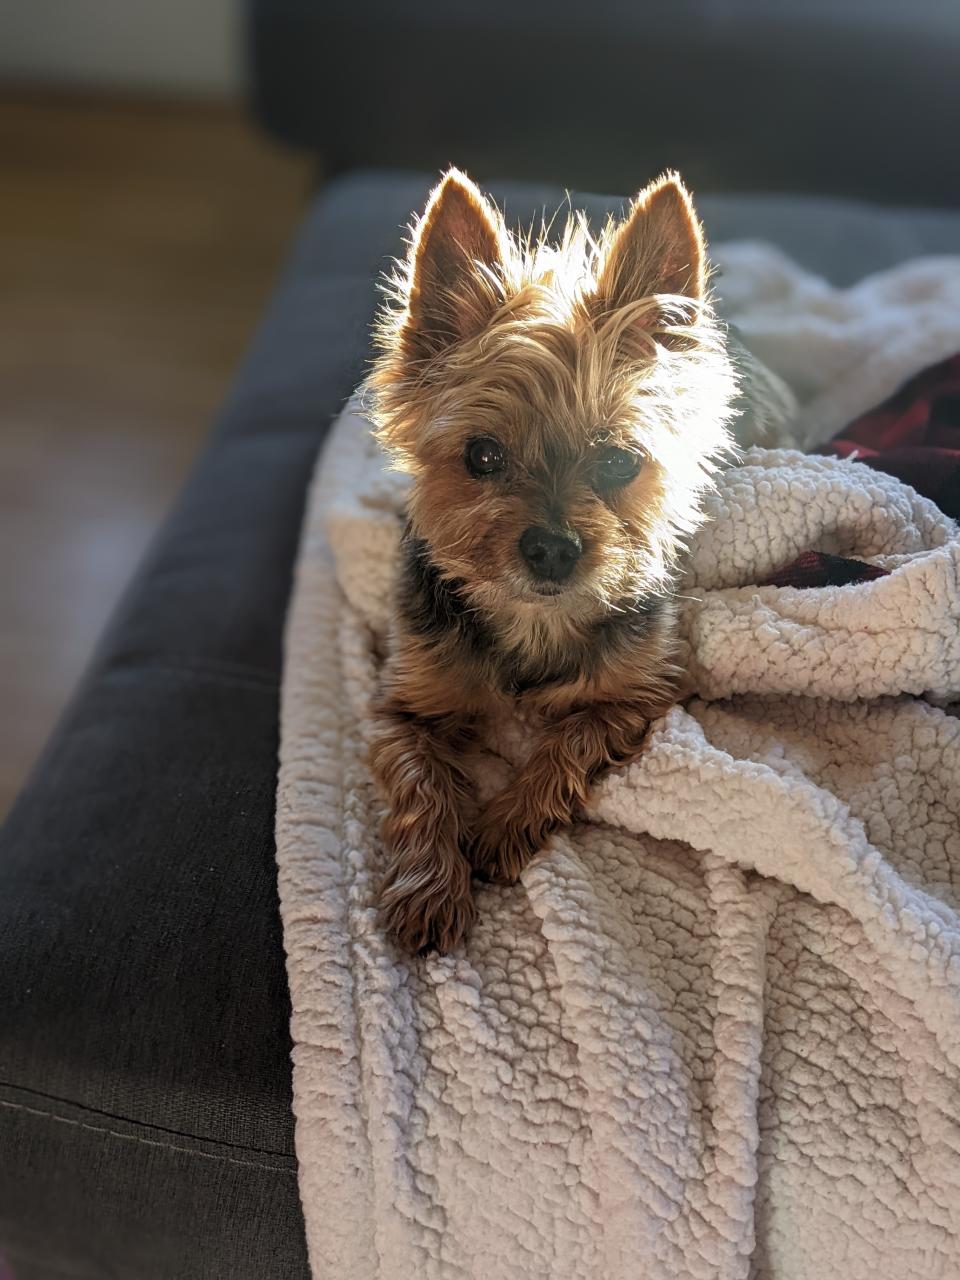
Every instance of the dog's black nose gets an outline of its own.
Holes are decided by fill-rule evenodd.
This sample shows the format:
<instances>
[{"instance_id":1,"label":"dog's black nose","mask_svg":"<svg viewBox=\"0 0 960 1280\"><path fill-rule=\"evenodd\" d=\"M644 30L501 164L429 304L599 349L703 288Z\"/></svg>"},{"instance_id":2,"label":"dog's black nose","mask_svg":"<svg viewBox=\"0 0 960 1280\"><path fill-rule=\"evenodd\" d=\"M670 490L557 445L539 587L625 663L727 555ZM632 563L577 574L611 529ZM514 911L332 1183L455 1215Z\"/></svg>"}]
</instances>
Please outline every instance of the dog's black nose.
<instances>
[{"instance_id":1,"label":"dog's black nose","mask_svg":"<svg viewBox=\"0 0 960 1280\"><path fill-rule=\"evenodd\" d=\"M519 541L519 549L530 570L539 578L554 582L560 582L567 578L582 553L581 538L573 531L552 531L541 527L531 526L525 530Z\"/></svg>"}]
</instances>

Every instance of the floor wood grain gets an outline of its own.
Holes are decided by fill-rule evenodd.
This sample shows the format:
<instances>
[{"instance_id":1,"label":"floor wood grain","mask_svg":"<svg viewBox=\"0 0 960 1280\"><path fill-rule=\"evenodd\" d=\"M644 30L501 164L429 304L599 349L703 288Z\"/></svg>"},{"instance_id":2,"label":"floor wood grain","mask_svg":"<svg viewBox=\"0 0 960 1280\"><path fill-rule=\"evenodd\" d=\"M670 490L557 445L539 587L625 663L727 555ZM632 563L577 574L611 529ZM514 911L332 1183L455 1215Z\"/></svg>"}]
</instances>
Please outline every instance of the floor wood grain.
<instances>
[{"instance_id":1,"label":"floor wood grain","mask_svg":"<svg viewBox=\"0 0 960 1280\"><path fill-rule=\"evenodd\" d=\"M274 147L253 130L239 107L0 92L0 813L2 818L84 666L98 633L178 487L212 419L263 303L306 198L310 169L305 159Z\"/></svg>"}]
</instances>

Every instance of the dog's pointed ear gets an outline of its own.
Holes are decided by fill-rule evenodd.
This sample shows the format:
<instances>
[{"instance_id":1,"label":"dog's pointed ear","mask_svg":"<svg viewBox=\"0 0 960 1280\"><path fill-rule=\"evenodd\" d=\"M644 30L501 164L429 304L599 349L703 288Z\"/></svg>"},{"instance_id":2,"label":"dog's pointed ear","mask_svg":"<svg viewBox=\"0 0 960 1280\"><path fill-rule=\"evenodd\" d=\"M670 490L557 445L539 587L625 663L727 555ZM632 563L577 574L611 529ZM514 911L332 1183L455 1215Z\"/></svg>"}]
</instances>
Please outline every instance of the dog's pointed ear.
<instances>
[{"instance_id":1,"label":"dog's pointed ear","mask_svg":"<svg viewBox=\"0 0 960 1280\"><path fill-rule=\"evenodd\" d=\"M615 233L599 272L596 294L605 309L614 310L646 297L663 294L686 297L699 301L705 297L707 278L706 249L702 230L689 193L677 174L667 173L644 189L633 202L626 219Z\"/></svg>"},{"instance_id":2,"label":"dog's pointed ear","mask_svg":"<svg viewBox=\"0 0 960 1280\"><path fill-rule=\"evenodd\" d=\"M481 331L497 306L495 281L503 256L505 231L499 214L467 176L452 168L432 193L415 231L411 252L407 306L402 333L404 355L413 362L429 361L444 349Z\"/></svg>"}]
</instances>

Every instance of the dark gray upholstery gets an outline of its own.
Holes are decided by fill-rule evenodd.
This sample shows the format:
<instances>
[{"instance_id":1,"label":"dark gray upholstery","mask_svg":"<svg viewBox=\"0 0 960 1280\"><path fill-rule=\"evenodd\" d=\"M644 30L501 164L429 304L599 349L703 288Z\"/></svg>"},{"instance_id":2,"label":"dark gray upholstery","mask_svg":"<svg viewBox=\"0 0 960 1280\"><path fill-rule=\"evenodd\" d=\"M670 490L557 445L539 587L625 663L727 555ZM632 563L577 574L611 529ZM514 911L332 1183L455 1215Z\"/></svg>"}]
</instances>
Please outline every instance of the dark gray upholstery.
<instances>
[{"instance_id":1,"label":"dark gray upholstery","mask_svg":"<svg viewBox=\"0 0 960 1280\"><path fill-rule=\"evenodd\" d=\"M293 1152L286 989L273 864L273 807L282 627L306 484L324 431L363 371L376 273L401 244L400 226L424 199L428 178L367 172L342 180L324 191L310 213L210 444L102 641L97 658L0 836L0 1246L19 1280L215 1280L300 1280L307 1275ZM744 235L771 239L840 282L922 252L960 251L960 216L882 212L852 205L759 198L702 200L708 230L717 240ZM528 221L539 206L557 207L560 192L506 184L493 187L511 215ZM618 203L595 198L585 202L596 215Z\"/></svg>"},{"instance_id":2,"label":"dark gray upholstery","mask_svg":"<svg viewBox=\"0 0 960 1280\"><path fill-rule=\"evenodd\" d=\"M960 111L960 6L941 0L500 0L250 0L253 85L259 117L277 135L322 153L327 171L365 165L439 168L456 162L484 179L496 174L616 191L639 185L665 167L678 167L697 189L828 193L912 205L960 206L960 167L951 161Z\"/></svg>"}]
</instances>

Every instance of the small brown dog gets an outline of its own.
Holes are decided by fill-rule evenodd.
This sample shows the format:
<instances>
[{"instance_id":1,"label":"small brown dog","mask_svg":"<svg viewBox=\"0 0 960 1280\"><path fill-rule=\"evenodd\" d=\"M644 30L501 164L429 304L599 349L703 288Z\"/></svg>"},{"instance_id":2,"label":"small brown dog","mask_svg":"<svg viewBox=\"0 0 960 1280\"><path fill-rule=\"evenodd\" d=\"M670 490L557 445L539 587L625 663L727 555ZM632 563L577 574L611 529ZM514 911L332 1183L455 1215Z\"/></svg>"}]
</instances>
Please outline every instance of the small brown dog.
<instances>
[{"instance_id":1,"label":"small brown dog","mask_svg":"<svg viewBox=\"0 0 960 1280\"><path fill-rule=\"evenodd\" d=\"M727 427L737 380L708 297L705 245L690 198L678 177L668 174L641 192L623 223L610 222L595 241L582 219L570 219L559 243L511 236L498 212L467 178L451 170L431 196L378 328L380 354L369 382L377 436L396 464L413 476L395 629L376 713L372 767L389 809L382 832L392 857L380 897L385 924L404 949L449 952L473 919L471 872L486 880L513 883L553 829L572 820L601 772L638 756L650 724L677 699L680 681L671 591L684 537L701 522L700 499L731 440ZM541 727L527 763L478 816L464 756L482 719L512 704L533 712Z\"/></svg>"}]
</instances>

